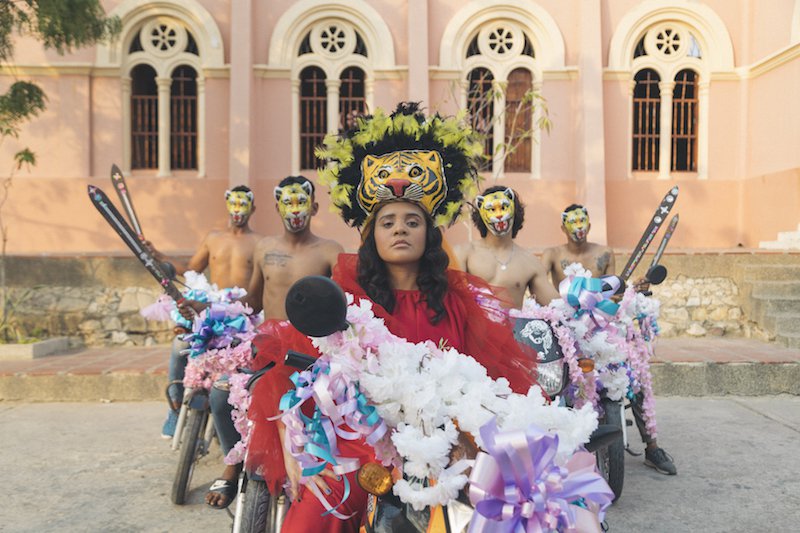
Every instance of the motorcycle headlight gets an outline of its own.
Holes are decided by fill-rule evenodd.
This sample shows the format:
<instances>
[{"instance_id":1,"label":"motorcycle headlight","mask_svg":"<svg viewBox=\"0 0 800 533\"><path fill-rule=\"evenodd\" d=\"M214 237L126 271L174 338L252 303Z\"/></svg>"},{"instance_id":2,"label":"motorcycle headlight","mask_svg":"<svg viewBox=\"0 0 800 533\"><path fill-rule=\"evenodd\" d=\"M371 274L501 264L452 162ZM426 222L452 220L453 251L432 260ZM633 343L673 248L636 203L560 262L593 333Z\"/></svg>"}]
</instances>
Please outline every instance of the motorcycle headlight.
<instances>
[{"instance_id":1,"label":"motorcycle headlight","mask_svg":"<svg viewBox=\"0 0 800 533\"><path fill-rule=\"evenodd\" d=\"M538 379L537 380L543 391L551 397L557 396L563 389L565 385L567 368L562 359L559 359L555 361L543 363L540 362L537 366Z\"/></svg>"}]
</instances>

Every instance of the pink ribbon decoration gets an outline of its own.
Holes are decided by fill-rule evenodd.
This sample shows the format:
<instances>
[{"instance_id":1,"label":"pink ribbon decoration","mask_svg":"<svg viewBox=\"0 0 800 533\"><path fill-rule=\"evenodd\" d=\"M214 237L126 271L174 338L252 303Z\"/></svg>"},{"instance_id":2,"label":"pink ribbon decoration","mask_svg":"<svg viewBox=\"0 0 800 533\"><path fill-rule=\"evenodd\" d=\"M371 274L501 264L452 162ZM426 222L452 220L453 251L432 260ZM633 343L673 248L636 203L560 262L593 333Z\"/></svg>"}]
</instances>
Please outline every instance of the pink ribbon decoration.
<instances>
[{"instance_id":1,"label":"pink ribbon decoration","mask_svg":"<svg viewBox=\"0 0 800 533\"><path fill-rule=\"evenodd\" d=\"M493 419L480 429L486 453L479 453L470 476L469 497L475 511L469 527L469 533L548 533L554 531L573 533L593 533L601 531L600 524L614 496L606 481L596 472L594 455L582 451L575 453L563 467L554 462L558 446L558 437L531 425L526 430L500 433Z\"/></svg>"}]
</instances>

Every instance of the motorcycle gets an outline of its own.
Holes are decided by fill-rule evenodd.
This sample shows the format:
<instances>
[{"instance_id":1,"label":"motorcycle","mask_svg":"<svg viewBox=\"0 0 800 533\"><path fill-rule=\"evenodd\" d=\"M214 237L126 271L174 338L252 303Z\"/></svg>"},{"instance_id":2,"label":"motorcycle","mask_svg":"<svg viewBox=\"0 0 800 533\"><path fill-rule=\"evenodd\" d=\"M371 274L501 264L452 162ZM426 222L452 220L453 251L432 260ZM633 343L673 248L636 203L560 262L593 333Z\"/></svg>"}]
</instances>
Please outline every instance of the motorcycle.
<instances>
[{"instance_id":1,"label":"motorcycle","mask_svg":"<svg viewBox=\"0 0 800 533\"><path fill-rule=\"evenodd\" d=\"M428 507L420 511L415 510L391 492L391 483L383 491L372 490L364 481L361 470L357 478L360 484L370 493L365 528L368 533L387 533L393 531L427 531L438 525L452 532L465 530L474 514L475 510L470 504L465 491L461 491L457 499L444 506L434 508ZM553 397L557 396L563 389L567 382L568 371L559 350L551 350L540 357L539 370L544 390ZM340 329L346 313L346 302L340 297L342 308L333 312L340 318L327 321L331 327L327 329L315 320L313 325L309 323L309 312L290 312L292 288L287 299L287 313L292 324L303 333L315 337L326 336ZM585 449L594 451L618 439L620 435L616 429L603 426L595 431ZM301 308L309 309L309 301L314 300L313 308L318 311L312 316L318 320L322 315L320 309L335 307L335 302L320 302L315 299L314 289L306 287L305 292L298 300L302 302ZM314 364L315 358L303 354L289 353L286 363L303 370ZM533 327L549 329L549 325L544 321L535 321ZM518 323L520 331L531 321ZM473 442L474 452L478 451ZM308 331L309 324L313 331ZM525 340L517 338L520 343Z\"/></svg>"},{"instance_id":2,"label":"motorcycle","mask_svg":"<svg viewBox=\"0 0 800 533\"><path fill-rule=\"evenodd\" d=\"M289 500L283 492L275 497L270 494L267 485L261 477L244 469L239 480L237 499L234 515L232 533L280 533L284 517L289 507ZM263 368L251 374L245 388L250 391L258 381L273 367L272 363Z\"/></svg>"},{"instance_id":3,"label":"motorcycle","mask_svg":"<svg viewBox=\"0 0 800 533\"><path fill-rule=\"evenodd\" d=\"M178 463L171 491L171 501L178 506L185 503L194 468L199 459L208 454L215 435L213 423L210 423L210 406L207 390L188 387L185 391L172 444L172 450L179 450Z\"/></svg>"}]
</instances>

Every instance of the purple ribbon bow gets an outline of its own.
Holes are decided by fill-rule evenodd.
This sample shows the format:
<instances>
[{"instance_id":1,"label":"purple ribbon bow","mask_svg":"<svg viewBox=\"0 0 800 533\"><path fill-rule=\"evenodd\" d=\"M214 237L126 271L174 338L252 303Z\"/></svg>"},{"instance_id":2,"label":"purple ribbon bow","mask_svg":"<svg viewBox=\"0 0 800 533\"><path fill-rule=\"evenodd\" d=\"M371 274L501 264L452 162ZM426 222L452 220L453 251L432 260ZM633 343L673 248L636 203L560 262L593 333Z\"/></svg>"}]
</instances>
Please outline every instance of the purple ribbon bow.
<instances>
[{"instance_id":1,"label":"purple ribbon bow","mask_svg":"<svg viewBox=\"0 0 800 533\"><path fill-rule=\"evenodd\" d=\"M481 428L481 434L487 453L479 452L470 477L469 498L476 510L470 525L469 533L542 533L554 531L576 533L600 532L599 524L614 496L605 480L596 472L594 456L587 452L576 452L562 468L554 462L558 446L558 437L531 425L524 431L499 432L493 419Z\"/></svg>"}]
</instances>

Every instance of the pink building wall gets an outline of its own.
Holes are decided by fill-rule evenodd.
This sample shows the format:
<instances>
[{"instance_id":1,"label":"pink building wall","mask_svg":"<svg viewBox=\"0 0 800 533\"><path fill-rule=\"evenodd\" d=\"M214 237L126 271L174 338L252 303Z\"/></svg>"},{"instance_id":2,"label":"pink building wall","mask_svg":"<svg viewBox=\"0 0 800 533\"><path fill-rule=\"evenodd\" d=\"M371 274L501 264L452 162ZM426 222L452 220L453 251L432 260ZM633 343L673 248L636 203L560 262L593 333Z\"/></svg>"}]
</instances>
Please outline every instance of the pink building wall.
<instances>
[{"instance_id":1,"label":"pink building wall","mask_svg":"<svg viewBox=\"0 0 800 533\"><path fill-rule=\"evenodd\" d=\"M800 101L795 97L800 86L800 44L791 40L791 17L798 12L795 0L775 0L767 6L750 0L709 0L697 3L711 9L723 23L733 51L735 71L712 74L708 95L708 180L699 180L695 174L675 174L663 182L653 173L630 173L628 132L631 118L629 80L601 71L603 155L593 164L582 128L588 119L579 66L589 51L582 47L580 21L587 4L576 0L511 1L544 10L555 23L564 46L564 71L545 71L541 90L547 101L554 129L541 137L541 180L525 174L508 174L497 181L516 188L528 205L526 226L518 238L523 245L539 248L562 242L558 212L587 193L583 181L585 165L598 164L605 178L600 184L605 202L605 218L607 243L624 249L634 245L656 203L674 182L680 185L681 226L674 239L675 247L691 249L750 247L797 227L800 215ZM225 66L205 73L206 178L186 170L160 179L154 171L134 171L129 181L147 236L165 251L192 251L209 229L226 224L222 193L233 181L244 180L255 190L259 209L253 223L263 234L281 231L270 194L277 181L292 172L292 83L287 74L270 67L270 45L281 17L299 2L289 0L233 2L226 0L176 0L163 5L200 6L210 14L219 33ZM10 229L9 254L45 254L124 253L125 248L90 207L85 192L88 182L108 188L108 168L123 158L123 99L119 74L96 68L97 51L88 48L62 57L28 38L17 40L13 69L0 70L0 89L18 78L38 81L48 94L48 110L25 127L19 139L7 139L0 147L0 176L7 176L13 152L26 145L38 154L38 166L16 172L3 215ZM389 32L380 38L392 41L394 68L372 80L374 106L390 108L413 92L408 80L422 72L427 78L428 108L448 113L456 112L453 90L459 75L439 71L441 42L451 21L475 4L456 0L381 0L364 2L378 13ZM611 42L627 14L647 3L633 0L601 0L599 26L602 68L608 69ZM321 213L314 225L321 235L338 239L351 250L359 244L354 230L343 230L340 220L328 212L325 191L320 190ZM231 79L232 53L248 51L250 64L237 63L236 72L251 72L251 84ZM466 224L450 228L447 237L456 242L471 238ZM231 142L248 152L233 176ZM421 6L427 7L427 32L413 31ZM234 110L250 122L242 132L231 118ZM249 32L231 26L238 17L253 22ZM107 12L133 2L107 1ZM427 51L424 56L410 55L409 40L413 37L415 50ZM331 1L332 9L349 3Z\"/></svg>"}]
</instances>

